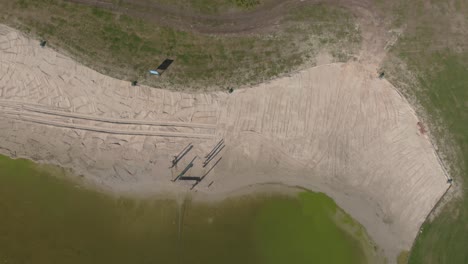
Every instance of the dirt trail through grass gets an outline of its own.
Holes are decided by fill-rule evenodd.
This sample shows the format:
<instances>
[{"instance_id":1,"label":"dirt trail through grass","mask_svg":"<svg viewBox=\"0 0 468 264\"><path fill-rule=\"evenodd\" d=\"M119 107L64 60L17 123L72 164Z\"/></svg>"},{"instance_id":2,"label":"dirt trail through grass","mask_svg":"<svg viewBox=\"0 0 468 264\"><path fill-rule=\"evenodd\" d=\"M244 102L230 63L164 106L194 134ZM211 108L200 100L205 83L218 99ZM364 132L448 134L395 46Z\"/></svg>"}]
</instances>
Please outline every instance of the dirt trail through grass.
<instances>
[{"instance_id":1,"label":"dirt trail through grass","mask_svg":"<svg viewBox=\"0 0 468 264\"><path fill-rule=\"evenodd\" d=\"M75 0L66 0L69 2L77 3L106 9L133 17L137 17L157 24L185 30L214 34L263 32L267 29L272 29L274 25L280 23L282 18L291 10L300 6L305 6L304 2L289 0L284 1L276 0L267 1L261 8L250 10L240 10L236 12L230 12L219 14L208 14L200 12L196 6L192 7L190 3L185 3L186 8L181 8L174 3L169 4L162 1L148 1L142 0L132 1L124 0L117 3L113 1ZM209 5L216 6L216 3L207 2L204 6L198 8L207 9Z\"/></svg>"},{"instance_id":2,"label":"dirt trail through grass","mask_svg":"<svg viewBox=\"0 0 468 264\"><path fill-rule=\"evenodd\" d=\"M302 8L307 8L314 5L323 4L323 1L317 0L300 1L294 0L270 0L262 1L261 4L255 5L251 8L243 8L236 5L234 1L227 1L231 4L227 4L216 0L206 1L186 1L182 0L169 2L162 0L122 0L117 2L109 0L102 1L90 0L67 0L65 1L102 8L130 16L144 19L155 23L161 25L177 28L181 30L213 34L243 34L272 32L280 25L282 21L291 11ZM348 8L357 15L368 16L362 10L377 12L370 0L328 0L325 4L332 6L340 6ZM226 5L231 8L219 9Z\"/></svg>"}]
</instances>

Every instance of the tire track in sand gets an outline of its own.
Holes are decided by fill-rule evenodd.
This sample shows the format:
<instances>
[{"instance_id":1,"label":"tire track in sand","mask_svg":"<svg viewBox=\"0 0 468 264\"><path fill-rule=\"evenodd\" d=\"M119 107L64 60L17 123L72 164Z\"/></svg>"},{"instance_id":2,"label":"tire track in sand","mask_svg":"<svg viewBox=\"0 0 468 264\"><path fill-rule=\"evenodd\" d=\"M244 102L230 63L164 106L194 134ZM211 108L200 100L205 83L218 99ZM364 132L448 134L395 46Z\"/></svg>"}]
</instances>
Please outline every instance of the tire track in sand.
<instances>
[{"instance_id":1,"label":"tire track in sand","mask_svg":"<svg viewBox=\"0 0 468 264\"><path fill-rule=\"evenodd\" d=\"M195 123L173 122L167 122L125 119L107 118L88 115L65 112L34 107L26 104L14 102L4 102L0 101L0 107L8 109L0 109L0 113L7 118L57 127L76 129L110 134L131 135L152 136L175 137L198 138L210 139L214 137L214 134L188 133L144 130L136 130L109 128L101 127L94 125L87 125L72 123L75 119L114 124L121 125L121 124L158 126L167 127L182 127L195 128L212 129L213 133L217 125ZM71 118L71 122L57 121L47 120L52 117Z\"/></svg>"}]
</instances>

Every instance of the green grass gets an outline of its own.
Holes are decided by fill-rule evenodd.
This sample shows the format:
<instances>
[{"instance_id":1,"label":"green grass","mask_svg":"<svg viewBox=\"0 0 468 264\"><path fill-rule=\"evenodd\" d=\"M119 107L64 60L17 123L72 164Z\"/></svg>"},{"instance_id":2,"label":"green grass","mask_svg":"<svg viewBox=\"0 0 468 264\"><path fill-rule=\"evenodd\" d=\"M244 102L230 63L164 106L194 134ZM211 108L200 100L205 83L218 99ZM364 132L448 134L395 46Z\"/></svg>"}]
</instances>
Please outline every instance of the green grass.
<instances>
[{"instance_id":1,"label":"green grass","mask_svg":"<svg viewBox=\"0 0 468 264\"><path fill-rule=\"evenodd\" d=\"M397 264L404 264L408 263L409 251L402 251L398 256L397 260Z\"/></svg>"},{"instance_id":2,"label":"green grass","mask_svg":"<svg viewBox=\"0 0 468 264\"><path fill-rule=\"evenodd\" d=\"M468 36L466 28L460 30L453 25L457 25L456 17L468 17L468 6L461 1L446 1L432 2L431 6L425 5L420 1L401 1L394 5L392 14L395 27L405 26L406 31L391 52L384 66L387 71L389 80L406 95L417 108L418 114L426 121L438 148L438 152L444 161L458 188L464 189L464 195L452 201L443 208L438 209L439 214L431 221L427 221L423 226L423 231L418 237L409 256L409 263L468 263L468 252L465 247L468 243L468 168L468 54L466 43ZM453 6L458 6L455 11Z\"/></svg>"},{"instance_id":3,"label":"green grass","mask_svg":"<svg viewBox=\"0 0 468 264\"><path fill-rule=\"evenodd\" d=\"M328 49L331 53L342 52L351 56L358 46L360 40L359 32L355 30L352 16L343 9L319 5L300 10L296 10L282 22L280 29L271 34L259 35L240 35L218 36L197 34L159 26L153 23L95 8L74 4L60 0L24 0L18 1L0 0L0 22L9 24L37 36L48 40L49 45L69 53L78 60L102 73L126 80L138 80L142 83L169 89L194 89L203 90L257 83L281 75L299 68L304 63L311 62L311 58L321 49ZM165 58L171 58L176 61L160 79L147 75L148 70L157 67ZM296 14L305 14L298 18ZM340 57L345 60L350 57Z\"/></svg>"},{"instance_id":4,"label":"green grass","mask_svg":"<svg viewBox=\"0 0 468 264\"><path fill-rule=\"evenodd\" d=\"M426 63L435 69L426 69L424 77L420 77L419 81L424 88L425 96L420 100L432 120L439 120L432 122L431 131L433 131L442 154L449 158L447 162L458 186L465 189L463 197L459 200L452 201L434 220L423 225L423 232L417 239L410 256L409 263L468 263L468 253L465 248L468 243L468 196L466 187L468 182L468 109L467 105L468 97L468 69L462 56L448 52L438 52L427 58ZM467 53L464 58L468 58Z\"/></svg>"},{"instance_id":5,"label":"green grass","mask_svg":"<svg viewBox=\"0 0 468 264\"><path fill-rule=\"evenodd\" d=\"M361 226L345 213L329 198L322 194L302 192L297 199L293 196L269 195L246 196L228 199L222 202L213 204L197 203L187 200L182 210L174 200L138 200L122 197L113 197L85 188L80 184L71 181L72 175L64 175L63 170L50 166L38 165L26 160L13 160L0 154L0 263L16 264L25 263L43 264L58 263L64 264L101 263L224 263L268 264L275 263L304 263L313 258L315 263L365 263L367 255L374 250Z\"/></svg>"}]
</instances>

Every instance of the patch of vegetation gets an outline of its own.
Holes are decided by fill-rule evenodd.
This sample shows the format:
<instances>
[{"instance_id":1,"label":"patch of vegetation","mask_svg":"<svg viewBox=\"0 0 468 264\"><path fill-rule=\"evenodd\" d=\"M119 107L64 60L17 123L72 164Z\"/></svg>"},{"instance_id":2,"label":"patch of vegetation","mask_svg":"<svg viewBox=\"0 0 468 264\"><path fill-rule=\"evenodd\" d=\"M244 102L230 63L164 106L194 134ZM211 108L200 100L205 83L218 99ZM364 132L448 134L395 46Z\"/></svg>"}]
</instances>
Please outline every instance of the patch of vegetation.
<instances>
[{"instance_id":1,"label":"patch of vegetation","mask_svg":"<svg viewBox=\"0 0 468 264\"><path fill-rule=\"evenodd\" d=\"M395 27L401 27L405 29L404 33L392 50L385 65L390 81L406 95L414 104L423 107L417 110L422 118L427 122L438 149L439 154L447 165L450 173L458 187L465 190L463 196L452 201L445 207L438 210L439 214L431 221L427 221L422 228L422 232L418 237L409 256L409 263L468 263L468 252L466 248L468 241L468 196L466 187L468 182L468 54L466 43L468 29L459 22L468 16L468 6L460 1L441 1L428 3L405 1L401 1L392 6ZM384 0L380 3L385 6Z\"/></svg>"},{"instance_id":2,"label":"patch of vegetation","mask_svg":"<svg viewBox=\"0 0 468 264\"><path fill-rule=\"evenodd\" d=\"M241 85L258 83L295 70L305 63L311 63L311 58L321 49L328 48L332 54L335 50L350 55L357 49L360 40L358 31L354 29L353 17L343 9L318 4L308 9L297 10L283 21L279 29L272 34L256 35L238 35L220 36L196 34L156 25L150 22L92 7L74 4L63 0L19 0L12 2L8 0L0 0L2 23L6 23L47 40L53 47L67 52L83 63L103 73L120 79L131 80L137 79L141 83L169 89L207 89L215 87L221 88L231 85ZM166 58L175 59L174 65L160 78L151 77L147 73L149 69L154 69ZM298 12L308 14L301 16L293 15ZM324 12L331 16L323 16Z\"/></svg>"},{"instance_id":3,"label":"patch of vegetation","mask_svg":"<svg viewBox=\"0 0 468 264\"><path fill-rule=\"evenodd\" d=\"M401 251L397 259L397 264L407 264L408 262L409 251Z\"/></svg>"},{"instance_id":4,"label":"patch of vegetation","mask_svg":"<svg viewBox=\"0 0 468 264\"><path fill-rule=\"evenodd\" d=\"M234 0L234 2L238 7L245 8L251 8L256 6L260 4L260 1L258 0Z\"/></svg>"}]
</instances>

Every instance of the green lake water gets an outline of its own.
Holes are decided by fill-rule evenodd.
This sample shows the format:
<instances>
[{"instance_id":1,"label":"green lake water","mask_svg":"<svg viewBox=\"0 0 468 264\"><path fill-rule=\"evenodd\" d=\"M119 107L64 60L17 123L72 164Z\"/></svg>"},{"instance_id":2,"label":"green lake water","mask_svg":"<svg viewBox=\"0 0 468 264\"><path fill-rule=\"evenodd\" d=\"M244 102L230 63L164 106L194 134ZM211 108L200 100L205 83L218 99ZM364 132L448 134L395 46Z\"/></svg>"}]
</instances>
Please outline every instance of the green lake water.
<instances>
[{"instance_id":1,"label":"green lake water","mask_svg":"<svg viewBox=\"0 0 468 264\"><path fill-rule=\"evenodd\" d=\"M339 208L333 201L324 194L302 191L296 196L258 194L226 199L221 202L207 204L188 200L180 205L175 200L151 199L142 200L111 196L85 188L64 178L62 169L40 165L24 160L13 160L0 155L0 264L26 263L31 264L72 264L165 263L206 263L244 263L267 264L324 263L328 264L341 263L369 263L369 256L375 255L375 249L361 226Z\"/></svg>"}]
</instances>

